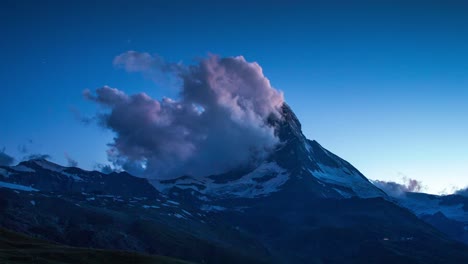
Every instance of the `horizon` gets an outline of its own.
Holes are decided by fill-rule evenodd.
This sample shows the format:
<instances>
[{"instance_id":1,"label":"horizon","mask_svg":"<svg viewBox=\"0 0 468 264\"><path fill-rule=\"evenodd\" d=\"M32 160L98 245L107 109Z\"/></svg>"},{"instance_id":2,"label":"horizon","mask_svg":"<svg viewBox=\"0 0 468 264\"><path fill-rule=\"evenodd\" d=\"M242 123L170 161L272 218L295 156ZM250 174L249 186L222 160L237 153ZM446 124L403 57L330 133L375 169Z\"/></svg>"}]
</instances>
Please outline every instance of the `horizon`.
<instances>
[{"instance_id":1,"label":"horizon","mask_svg":"<svg viewBox=\"0 0 468 264\"><path fill-rule=\"evenodd\" d=\"M281 5L273 2L266 13L260 1L244 9L243 4L189 5L180 6L167 2L153 3L142 8L120 2L108 7L103 1L89 9L90 3L71 2L66 4L19 3L7 2L2 12L2 29L7 36L1 45L7 61L1 66L2 89L0 121L8 128L1 131L0 150L18 162L32 155L45 155L57 164L70 164L75 162L78 167L90 170L109 164L108 148L116 134L98 125L94 118L102 108L81 94L86 90L94 91L107 85L131 95L143 92L156 101L166 97L179 99L179 84L169 75L158 72L157 80L147 74L137 74L115 65L116 57L130 51L155 54L174 64L192 66L210 54L217 54L222 58L244 57L248 63L257 62L272 88L284 92L284 101L289 104L301 123L304 135L351 163L369 179L402 183L416 179L422 187L419 191L434 194L449 194L468 186L468 122L464 122L468 113L468 76L464 73L468 68L468 51L464 45L468 40L468 17L464 16L468 5L452 2L444 3L437 1L426 3L422 11L417 3L361 3L348 6L342 2Z\"/></svg>"}]
</instances>

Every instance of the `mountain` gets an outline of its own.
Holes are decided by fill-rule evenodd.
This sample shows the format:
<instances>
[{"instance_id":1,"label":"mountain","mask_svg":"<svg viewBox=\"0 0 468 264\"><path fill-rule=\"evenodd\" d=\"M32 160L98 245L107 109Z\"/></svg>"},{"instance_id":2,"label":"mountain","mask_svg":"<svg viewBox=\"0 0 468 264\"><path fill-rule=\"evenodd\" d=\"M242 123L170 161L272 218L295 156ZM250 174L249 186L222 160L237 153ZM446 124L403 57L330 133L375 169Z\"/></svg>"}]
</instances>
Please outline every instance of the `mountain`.
<instances>
[{"instance_id":1,"label":"mountain","mask_svg":"<svg viewBox=\"0 0 468 264\"><path fill-rule=\"evenodd\" d=\"M90 192L98 194L101 193L109 193L120 196L144 196L150 198L154 198L157 196L152 186L148 185L147 179L137 178L125 172L106 174L100 173L95 171L89 172L73 167L65 167L55 164L44 159L34 159L28 161L22 162L17 165L0 170L0 174L7 178L11 178L16 183L20 185L31 186L32 188L47 192L63 193L67 194L72 193L86 193Z\"/></svg>"},{"instance_id":2,"label":"mountain","mask_svg":"<svg viewBox=\"0 0 468 264\"><path fill-rule=\"evenodd\" d=\"M57 244L23 235L0 228L0 263L7 264L16 264L35 263L52 264L61 263L78 264L85 263L89 264L110 263L121 264L134 263L157 264L189 264L189 262L166 257L137 254L133 252L98 250L86 248L76 248Z\"/></svg>"},{"instance_id":3,"label":"mountain","mask_svg":"<svg viewBox=\"0 0 468 264\"><path fill-rule=\"evenodd\" d=\"M468 247L453 240L416 216L376 187L349 163L322 147L318 142L306 139L302 133L300 122L288 106L284 104L281 117L268 120L281 142L265 160L240 167L222 174L197 177L187 175L167 180L150 180L134 177L125 172L108 174L76 168L66 168L44 160L30 160L11 167L0 167L0 225L9 229L68 245L83 247L129 250L174 257L198 263L463 263L468 261Z\"/></svg>"},{"instance_id":4,"label":"mountain","mask_svg":"<svg viewBox=\"0 0 468 264\"><path fill-rule=\"evenodd\" d=\"M423 220L449 236L451 238L468 244L468 197L457 195L434 195L422 193L416 193L406 192L394 198L397 204L408 209Z\"/></svg>"}]
</instances>

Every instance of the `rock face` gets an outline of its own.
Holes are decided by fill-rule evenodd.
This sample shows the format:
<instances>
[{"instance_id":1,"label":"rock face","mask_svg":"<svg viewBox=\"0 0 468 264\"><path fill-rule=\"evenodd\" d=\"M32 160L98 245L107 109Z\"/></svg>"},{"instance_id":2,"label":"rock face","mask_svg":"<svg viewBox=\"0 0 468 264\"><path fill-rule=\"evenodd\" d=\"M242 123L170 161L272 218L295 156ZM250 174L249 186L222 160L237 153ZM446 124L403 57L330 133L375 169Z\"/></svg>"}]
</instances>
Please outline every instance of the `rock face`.
<instances>
[{"instance_id":1,"label":"rock face","mask_svg":"<svg viewBox=\"0 0 468 264\"><path fill-rule=\"evenodd\" d=\"M301 124L288 106L284 104L282 119L270 119L268 123L274 127L281 142L266 160L255 162L222 174L195 178L188 175L169 180L148 180L121 173L104 174L99 172L63 167L44 160L31 160L12 167L0 167L0 226L61 243L77 246L133 250L152 254L165 255L200 263L463 263L468 261L468 247L451 240L406 209L399 206L370 182L352 165L324 148L317 142L306 139L301 132Z\"/></svg>"}]
</instances>

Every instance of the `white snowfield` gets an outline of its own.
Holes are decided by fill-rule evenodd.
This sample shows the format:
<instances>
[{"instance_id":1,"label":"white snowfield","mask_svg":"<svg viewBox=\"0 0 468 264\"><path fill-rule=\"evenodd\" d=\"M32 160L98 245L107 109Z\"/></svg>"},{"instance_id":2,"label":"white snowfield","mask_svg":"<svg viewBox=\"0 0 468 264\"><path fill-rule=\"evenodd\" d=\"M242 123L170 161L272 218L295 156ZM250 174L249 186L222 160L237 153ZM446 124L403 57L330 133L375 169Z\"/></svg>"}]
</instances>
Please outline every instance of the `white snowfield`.
<instances>
[{"instance_id":1,"label":"white snowfield","mask_svg":"<svg viewBox=\"0 0 468 264\"><path fill-rule=\"evenodd\" d=\"M175 181L175 183L161 183L161 181L152 181L152 184L160 191L166 191L171 188L176 187L183 189L191 189L196 190L204 194L217 196L220 197L235 197L252 198L264 196L281 189L279 188L289 179L289 175L286 170L282 168L277 164L273 162L268 163L263 163L253 171L244 175L238 179L226 182L227 183L215 183L214 180L207 177L199 178L195 179L186 177ZM196 185L206 186L206 188L199 190ZM269 177L264 180L260 178L267 176Z\"/></svg>"}]
</instances>

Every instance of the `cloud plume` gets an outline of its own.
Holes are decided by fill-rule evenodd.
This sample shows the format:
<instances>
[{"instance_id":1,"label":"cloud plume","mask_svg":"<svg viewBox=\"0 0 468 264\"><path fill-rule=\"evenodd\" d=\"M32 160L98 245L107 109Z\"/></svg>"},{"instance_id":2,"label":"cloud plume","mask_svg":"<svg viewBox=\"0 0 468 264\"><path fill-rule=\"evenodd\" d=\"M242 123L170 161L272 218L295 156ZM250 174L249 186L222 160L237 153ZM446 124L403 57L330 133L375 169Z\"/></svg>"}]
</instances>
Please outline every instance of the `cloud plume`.
<instances>
[{"instance_id":1,"label":"cloud plume","mask_svg":"<svg viewBox=\"0 0 468 264\"><path fill-rule=\"evenodd\" d=\"M246 163L261 159L279 142L274 130L266 121L270 118L280 118L279 110L284 101L282 93L271 86L269 80L263 75L262 68L256 63L247 62L242 56L222 58L213 55L201 60L197 64L188 66L166 62L158 56L130 51L116 57L114 61L115 65L131 72L139 72L158 80L161 74L170 75L179 80L180 85L179 98L175 99L165 98L158 100L150 97L144 93L129 95L120 90L106 86L98 89L93 93L88 90L83 93L86 98L103 106L107 111L98 115L101 124L115 132L116 136L113 142L109 144L108 157L114 164L134 173L151 177L170 177L188 174L196 176L222 172Z\"/></svg>"},{"instance_id":2,"label":"cloud plume","mask_svg":"<svg viewBox=\"0 0 468 264\"><path fill-rule=\"evenodd\" d=\"M403 195L407 192L419 192L423 190L424 188L421 181L420 181L406 177L403 177L403 183L399 183L391 181L386 181L376 180L372 181L374 185L386 192L388 195L396 197Z\"/></svg>"}]
</instances>

